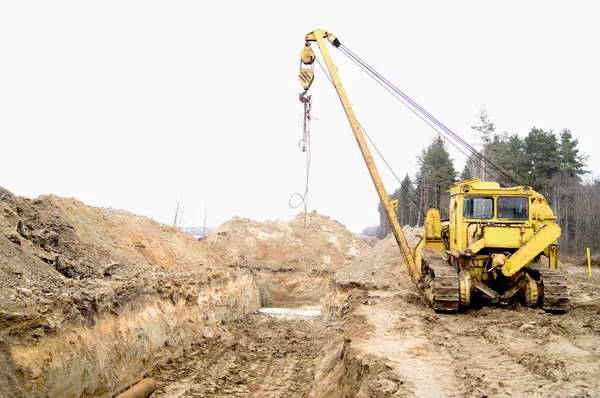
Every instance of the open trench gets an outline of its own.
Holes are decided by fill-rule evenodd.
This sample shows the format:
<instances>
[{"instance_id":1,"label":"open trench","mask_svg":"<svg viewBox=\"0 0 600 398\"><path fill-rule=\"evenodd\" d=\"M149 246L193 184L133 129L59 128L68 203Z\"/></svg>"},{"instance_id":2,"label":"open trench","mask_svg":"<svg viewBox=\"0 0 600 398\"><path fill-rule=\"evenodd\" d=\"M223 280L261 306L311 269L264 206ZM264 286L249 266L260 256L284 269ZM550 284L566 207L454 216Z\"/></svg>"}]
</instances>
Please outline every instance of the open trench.
<instances>
[{"instance_id":1,"label":"open trench","mask_svg":"<svg viewBox=\"0 0 600 398\"><path fill-rule=\"evenodd\" d=\"M533 308L482 308L455 315L436 314L424 306L415 292L407 288L383 290L342 287L333 283L328 275L316 275L307 271L272 271L244 269L235 271L230 279L166 297L147 297L132 304L125 313L101 316L95 325L79 326L11 349L11 360L25 391L0 386L0 397L113 397L145 377L152 377L158 386L152 397L461 397L481 396L496 397L521 396L594 397L600 390L599 372L600 318L596 314L598 276L590 280L581 272L572 274L573 307L566 315L558 316ZM0 344L0 365L6 360Z\"/></svg>"},{"instance_id":2,"label":"open trench","mask_svg":"<svg viewBox=\"0 0 600 398\"><path fill-rule=\"evenodd\" d=\"M259 273L254 275L260 297L261 308L240 317L233 313L222 313L218 320L219 332L195 344L181 356L156 367L149 375L156 381L157 389L151 397L375 397L414 396L414 383L407 383L406 375L402 375L388 363L385 352L376 352L360 346L360 341L369 337L373 328L360 313L369 295L365 290L341 288L332 283L328 276L314 276L307 273L284 272L280 273ZM356 337L358 345L352 342Z\"/></svg>"},{"instance_id":3,"label":"open trench","mask_svg":"<svg viewBox=\"0 0 600 398\"><path fill-rule=\"evenodd\" d=\"M325 335L319 332L319 322L314 319L286 319L274 317L270 315L260 315L234 322L229 326L236 336L236 340L222 341L195 345L191 351L181 358L162 367L154 374L158 389L153 396L163 397L306 397L311 388L314 377L314 362L317 357Z\"/></svg>"},{"instance_id":4,"label":"open trench","mask_svg":"<svg viewBox=\"0 0 600 398\"><path fill-rule=\"evenodd\" d=\"M312 212L289 222L269 222L261 225L250 220L234 218L201 242L175 229L129 213L85 206L80 202L53 197L25 200L0 190L0 291L5 299L0 302L0 397L91 397L114 398L148 376L155 379L158 389L153 396L320 396L319 375L330 375L331 366L322 367L324 353L335 353L326 361L340 362L346 346L338 331L342 303L336 301L331 275L346 262L368 248L338 222Z\"/></svg>"},{"instance_id":5,"label":"open trench","mask_svg":"<svg viewBox=\"0 0 600 398\"><path fill-rule=\"evenodd\" d=\"M114 397L145 377L152 377L158 386L152 397L218 397L222 396L259 397L282 397L307 396L314 384L316 360L330 331L329 322L320 315L329 282L329 277L311 277L308 272L286 272L280 273L240 270L232 273L232 279L190 290L188 286L181 286L168 296L141 296L119 314L109 313L99 316L93 324L73 326L55 335L49 335L10 345L10 356L2 351L0 370L13 375L11 383L0 386L0 397ZM262 313L270 308L274 313Z\"/></svg>"},{"instance_id":6,"label":"open trench","mask_svg":"<svg viewBox=\"0 0 600 398\"><path fill-rule=\"evenodd\" d=\"M261 306L251 313L241 316L234 313L222 312L218 315L219 333L194 344L185 354L158 367L151 374L158 387L152 397L306 397L314 384L315 363L325 340L330 333L321 316L321 311L328 279L286 273L282 275L262 274L255 275Z\"/></svg>"}]
</instances>

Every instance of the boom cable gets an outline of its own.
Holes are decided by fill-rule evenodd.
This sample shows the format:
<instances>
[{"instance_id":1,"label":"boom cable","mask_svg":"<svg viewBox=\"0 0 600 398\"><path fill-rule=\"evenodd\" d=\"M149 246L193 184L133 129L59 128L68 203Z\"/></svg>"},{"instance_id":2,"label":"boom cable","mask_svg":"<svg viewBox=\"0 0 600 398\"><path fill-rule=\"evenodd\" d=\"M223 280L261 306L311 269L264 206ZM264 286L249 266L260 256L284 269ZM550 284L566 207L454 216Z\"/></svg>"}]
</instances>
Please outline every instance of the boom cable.
<instances>
[{"instance_id":1,"label":"boom cable","mask_svg":"<svg viewBox=\"0 0 600 398\"><path fill-rule=\"evenodd\" d=\"M404 190L408 197L425 218L425 214L415 199L401 181L383 155L379 150L373 141L359 122L359 126L364 135L365 135L379 156L392 174L396 179L400 185L400 187ZM323 66L317 56L315 59L327 77L331 84L335 87L335 85L330 75Z\"/></svg>"},{"instance_id":2,"label":"boom cable","mask_svg":"<svg viewBox=\"0 0 600 398\"><path fill-rule=\"evenodd\" d=\"M389 92L397 99L401 101L404 105L436 131L436 132L441 133L438 129L424 119L421 115L423 115L447 134L454 139L475 157L489 165L499 173L506 180L517 186L519 184L507 173L501 168L492 162L437 119L407 95L390 82L378 72L341 43L339 47L341 52L349 58ZM501 179L486 170L485 172L501 184ZM454 146L462 153L468 157L460 148L447 138L443 137ZM478 163L477 166L483 169ZM404 101L408 102L410 106L406 103ZM420 116L416 111L420 112Z\"/></svg>"},{"instance_id":3,"label":"boom cable","mask_svg":"<svg viewBox=\"0 0 600 398\"><path fill-rule=\"evenodd\" d=\"M462 150L459 146L452 141L446 136L435 126L427 119L423 115L419 113L412 107L408 104L391 89L381 81L371 76L375 81L402 103L405 107L419 118L426 124L432 128L433 130L437 132L439 136L453 146L468 159L469 155ZM488 174L497 181L500 180L488 170L487 172L480 163L475 163L475 165ZM351 60L364 70L358 63L357 61L351 58ZM480 155L478 151L473 148L472 154L474 153Z\"/></svg>"}]
</instances>

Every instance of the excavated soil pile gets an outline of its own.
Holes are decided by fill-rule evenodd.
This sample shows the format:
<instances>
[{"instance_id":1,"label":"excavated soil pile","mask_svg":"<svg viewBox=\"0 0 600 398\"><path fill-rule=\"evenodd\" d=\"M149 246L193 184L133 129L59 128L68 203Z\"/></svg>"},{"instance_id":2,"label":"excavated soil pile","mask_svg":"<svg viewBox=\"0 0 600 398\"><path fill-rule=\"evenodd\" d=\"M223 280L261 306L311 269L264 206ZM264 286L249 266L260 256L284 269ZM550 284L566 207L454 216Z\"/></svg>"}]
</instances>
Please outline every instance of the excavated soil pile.
<instances>
[{"instance_id":1,"label":"excavated soil pile","mask_svg":"<svg viewBox=\"0 0 600 398\"><path fill-rule=\"evenodd\" d=\"M367 244L348 230L340 223L326 216L318 214L314 211L306 214L302 213L288 223L279 221L256 222L245 218L235 217L210 232L206 238L206 242L222 255L223 260L230 265L275 271L311 270L317 273L334 271L369 248Z\"/></svg>"},{"instance_id":2,"label":"excavated soil pile","mask_svg":"<svg viewBox=\"0 0 600 398\"><path fill-rule=\"evenodd\" d=\"M140 217L124 211L90 207L76 200L44 195L34 200L18 198L4 190L0 194L0 249L2 253L0 260L0 323L3 328L18 329L21 322L27 329L41 326L48 332L79 319L93 325L95 315L106 310L119 312L119 307L141 294L161 293L170 294L169 286L183 277L188 278L193 274L196 282L207 282L213 279L227 277L228 270L212 250L189 235L144 217Z\"/></svg>"},{"instance_id":3,"label":"excavated soil pile","mask_svg":"<svg viewBox=\"0 0 600 398\"><path fill-rule=\"evenodd\" d=\"M335 284L340 287L358 287L366 289L383 289L381 290L405 288L411 289L413 285L401 255L400 250L393 234L391 234L358 257L352 260L342 268L336 271L333 277ZM413 249L418 243L420 239L419 236L423 228L416 227L404 226L403 231L410 248Z\"/></svg>"},{"instance_id":4,"label":"excavated soil pile","mask_svg":"<svg viewBox=\"0 0 600 398\"><path fill-rule=\"evenodd\" d=\"M202 317L196 308L204 302L198 297L205 286L230 283L233 273L207 245L176 229L124 211L87 206L76 200L44 195L34 200L17 197L0 187L0 318L0 396L20 396L24 387L28 396L52 396L58 392L51 388L68 388L60 392L66 396L114 391L135 380L137 371L151 368L156 361L165 360L180 350L187 338L193 338ZM141 345L127 346L129 338L140 339ZM115 366L131 366L130 372L123 373ZM128 358L141 363L133 365L128 363Z\"/></svg>"}]
</instances>

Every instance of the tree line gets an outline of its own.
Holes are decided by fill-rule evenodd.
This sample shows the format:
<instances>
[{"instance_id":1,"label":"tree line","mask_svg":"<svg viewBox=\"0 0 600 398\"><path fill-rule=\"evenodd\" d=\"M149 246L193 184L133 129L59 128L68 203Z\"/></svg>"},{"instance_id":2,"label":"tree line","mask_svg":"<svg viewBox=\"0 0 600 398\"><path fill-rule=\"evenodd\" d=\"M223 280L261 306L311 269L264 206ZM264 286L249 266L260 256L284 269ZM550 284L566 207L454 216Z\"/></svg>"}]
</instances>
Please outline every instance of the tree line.
<instances>
[{"instance_id":1,"label":"tree line","mask_svg":"<svg viewBox=\"0 0 600 398\"><path fill-rule=\"evenodd\" d=\"M447 190L456 181L480 177L483 181L496 181L503 186L530 185L545 196L557 218L563 232L559 241L563 253L585 253L585 247L591 247L594 252L600 251L596 236L600 236L600 219L595 215L600 214L600 180L589 176L584 180L588 157L580 152L578 142L569 129L564 129L558 134L534 126L524 138L516 134L497 133L484 105L480 111L477 124L471 127L479 135L480 149L473 151L461 172L456 170L443 137L436 136L428 147L423 149L417 158L419 169L412 180L407 173L398 189L391 194L389 198L398 200L397 216L401 225L421 226L428 207L440 209L442 219L449 217L449 197ZM380 222L378 234L381 239L391 232L384 211L379 203Z\"/></svg>"}]
</instances>

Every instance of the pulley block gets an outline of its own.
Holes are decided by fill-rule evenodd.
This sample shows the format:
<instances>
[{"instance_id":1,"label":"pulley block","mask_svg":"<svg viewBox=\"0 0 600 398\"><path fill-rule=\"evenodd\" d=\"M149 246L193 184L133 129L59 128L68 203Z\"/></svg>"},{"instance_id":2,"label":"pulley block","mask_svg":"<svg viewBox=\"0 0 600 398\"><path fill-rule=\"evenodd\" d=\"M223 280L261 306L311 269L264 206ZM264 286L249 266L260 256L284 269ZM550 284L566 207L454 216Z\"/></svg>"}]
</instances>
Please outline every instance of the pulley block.
<instances>
[{"instance_id":1,"label":"pulley block","mask_svg":"<svg viewBox=\"0 0 600 398\"><path fill-rule=\"evenodd\" d=\"M305 45L301 51L300 56L302 63L306 65L310 65L314 62L315 58L315 54L311 47L309 42L305 42Z\"/></svg>"}]
</instances>

